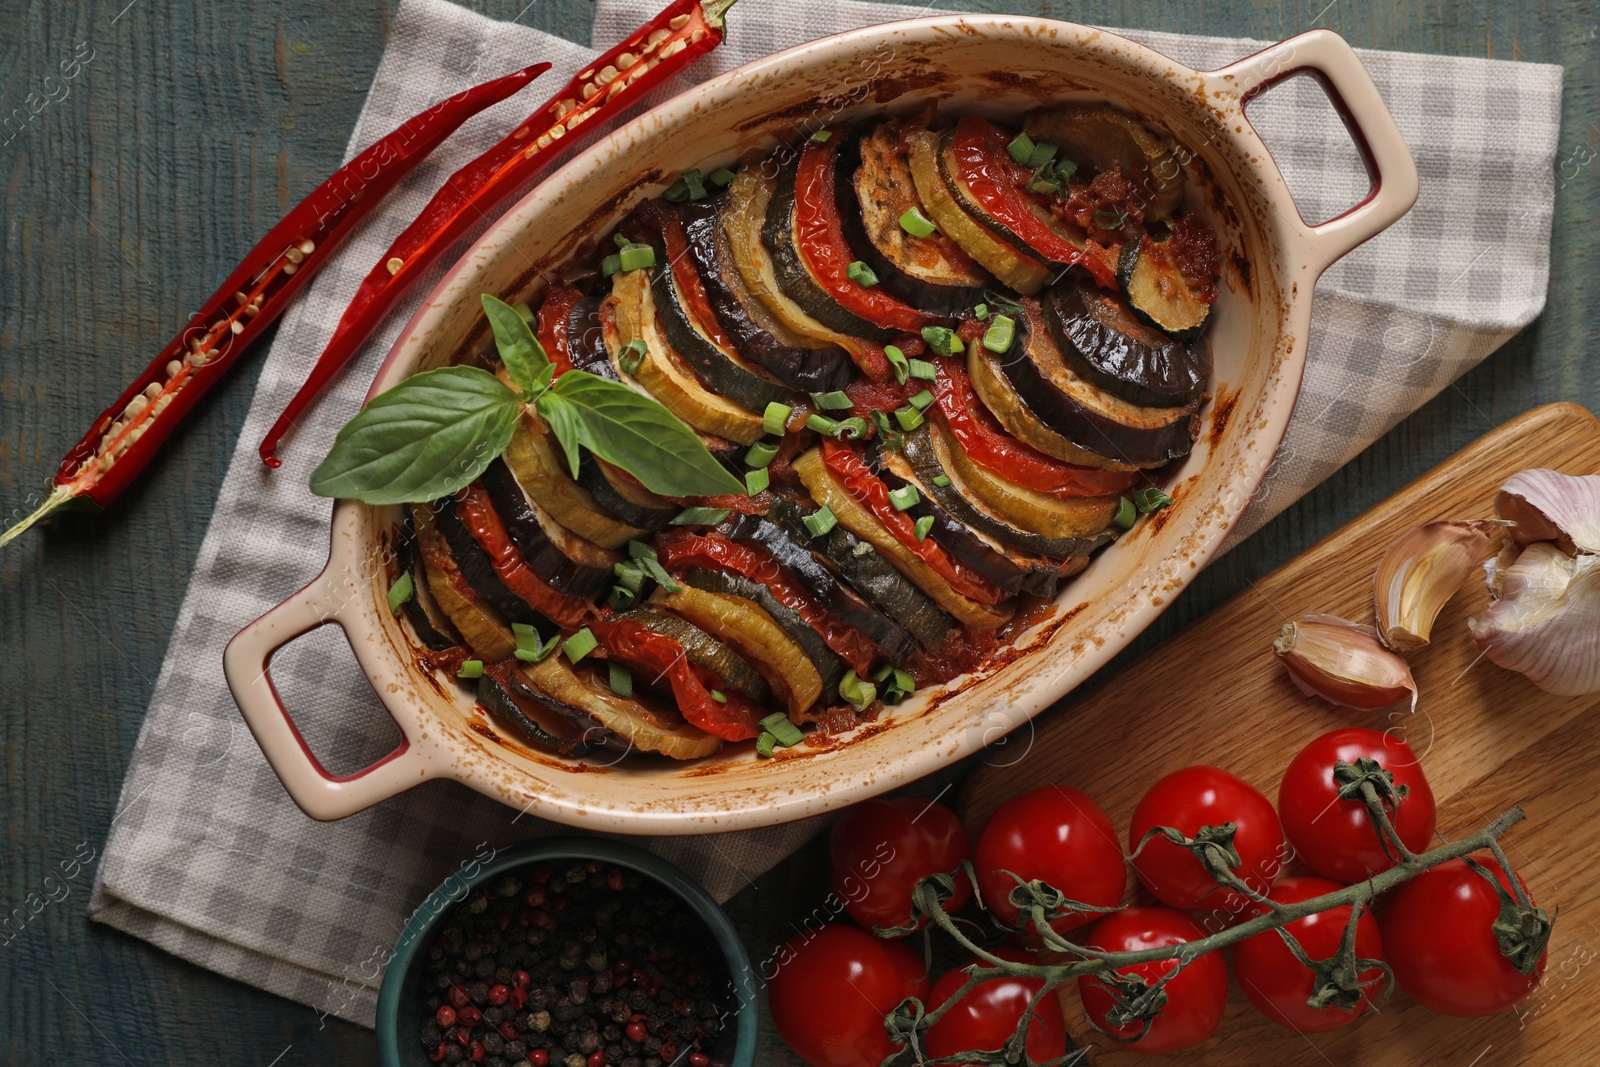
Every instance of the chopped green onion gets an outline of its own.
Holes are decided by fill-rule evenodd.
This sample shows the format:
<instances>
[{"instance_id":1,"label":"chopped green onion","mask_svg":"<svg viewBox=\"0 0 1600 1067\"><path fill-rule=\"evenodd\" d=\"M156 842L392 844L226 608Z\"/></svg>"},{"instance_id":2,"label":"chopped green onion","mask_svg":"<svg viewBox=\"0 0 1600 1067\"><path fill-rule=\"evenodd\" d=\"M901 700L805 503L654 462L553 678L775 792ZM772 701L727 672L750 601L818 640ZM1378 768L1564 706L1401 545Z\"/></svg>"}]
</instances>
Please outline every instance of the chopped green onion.
<instances>
[{"instance_id":1,"label":"chopped green onion","mask_svg":"<svg viewBox=\"0 0 1600 1067\"><path fill-rule=\"evenodd\" d=\"M1138 514L1137 509L1133 502L1126 497L1121 497L1117 509L1113 517L1113 522L1122 529L1129 529L1134 525Z\"/></svg>"},{"instance_id":2,"label":"chopped green onion","mask_svg":"<svg viewBox=\"0 0 1600 1067\"><path fill-rule=\"evenodd\" d=\"M404 571L391 585L387 594L387 602L391 614L397 614L403 604L411 600L415 593L414 581L410 571Z\"/></svg>"},{"instance_id":3,"label":"chopped green onion","mask_svg":"<svg viewBox=\"0 0 1600 1067\"><path fill-rule=\"evenodd\" d=\"M610 607L617 611L623 611L631 609L637 603L637 591L622 585L614 585L608 597L607 602Z\"/></svg>"},{"instance_id":4,"label":"chopped green onion","mask_svg":"<svg viewBox=\"0 0 1600 1067\"><path fill-rule=\"evenodd\" d=\"M681 587L664 569L655 557L643 560L643 565L646 572L665 593L672 594L680 591Z\"/></svg>"},{"instance_id":5,"label":"chopped green onion","mask_svg":"<svg viewBox=\"0 0 1600 1067\"><path fill-rule=\"evenodd\" d=\"M760 720L760 724L763 729L774 736L779 744L785 747L791 747L802 742L804 738L803 733L782 713L775 713Z\"/></svg>"},{"instance_id":6,"label":"chopped green onion","mask_svg":"<svg viewBox=\"0 0 1600 1067\"><path fill-rule=\"evenodd\" d=\"M813 132L809 139L813 143L824 143L828 141L832 135L831 131L824 129Z\"/></svg>"},{"instance_id":7,"label":"chopped green onion","mask_svg":"<svg viewBox=\"0 0 1600 1067\"><path fill-rule=\"evenodd\" d=\"M837 518L830 508L825 505L814 512L804 515L802 519L803 524L813 538L824 536L837 526Z\"/></svg>"},{"instance_id":8,"label":"chopped green onion","mask_svg":"<svg viewBox=\"0 0 1600 1067\"><path fill-rule=\"evenodd\" d=\"M919 542L925 541L932 528L935 520L931 514L917 519L914 525L914 534Z\"/></svg>"},{"instance_id":9,"label":"chopped green onion","mask_svg":"<svg viewBox=\"0 0 1600 1067\"><path fill-rule=\"evenodd\" d=\"M719 187L727 187L735 178L735 172L727 168L723 167L714 170L707 176L707 180Z\"/></svg>"},{"instance_id":10,"label":"chopped green onion","mask_svg":"<svg viewBox=\"0 0 1600 1067\"><path fill-rule=\"evenodd\" d=\"M630 244L619 252L619 265L621 270L628 271L654 267L656 263L655 251L651 246L644 244Z\"/></svg>"},{"instance_id":11,"label":"chopped green onion","mask_svg":"<svg viewBox=\"0 0 1600 1067\"><path fill-rule=\"evenodd\" d=\"M1027 187L1030 191L1043 194L1063 195L1063 188L1061 183L1054 175L1052 168L1046 163L1038 167L1030 176L1027 183Z\"/></svg>"},{"instance_id":12,"label":"chopped green onion","mask_svg":"<svg viewBox=\"0 0 1600 1067\"><path fill-rule=\"evenodd\" d=\"M942 474L940 475L936 475L932 480L933 484L940 487L946 487L950 485L951 481L948 476Z\"/></svg>"},{"instance_id":13,"label":"chopped green onion","mask_svg":"<svg viewBox=\"0 0 1600 1067\"><path fill-rule=\"evenodd\" d=\"M894 345L885 345L884 354L890 363L898 382L904 384L908 371L907 359L901 349Z\"/></svg>"},{"instance_id":14,"label":"chopped green onion","mask_svg":"<svg viewBox=\"0 0 1600 1067\"><path fill-rule=\"evenodd\" d=\"M982 341L984 348L997 354L1003 354L1011 348L1015 337L1015 321L1007 315L997 315L986 331Z\"/></svg>"},{"instance_id":15,"label":"chopped green onion","mask_svg":"<svg viewBox=\"0 0 1600 1067\"><path fill-rule=\"evenodd\" d=\"M839 421L836 425L836 436L841 440L850 440L862 438L867 433L868 425L865 419L859 416L855 416Z\"/></svg>"},{"instance_id":16,"label":"chopped green onion","mask_svg":"<svg viewBox=\"0 0 1600 1067\"><path fill-rule=\"evenodd\" d=\"M514 655L520 662L537 663L546 658L557 642L554 636L549 643L542 643L538 631L530 623L512 623L516 644Z\"/></svg>"},{"instance_id":17,"label":"chopped green onion","mask_svg":"<svg viewBox=\"0 0 1600 1067\"><path fill-rule=\"evenodd\" d=\"M937 367L931 362L916 359L908 360L908 372L910 377L928 381L937 381Z\"/></svg>"},{"instance_id":18,"label":"chopped green onion","mask_svg":"<svg viewBox=\"0 0 1600 1067\"><path fill-rule=\"evenodd\" d=\"M1035 144L1026 161L1023 165L1031 167L1040 167L1051 161L1056 156L1057 146L1049 143L1040 142Z\"/></svg>"},{"instance_id":19,"label":"chopped green onion","mask_svg":"<svg viewBox=\"0 0 1600 1067\"><path fill-rule=\"evenodd\" d=\"M461 663L456 673L456 678L469 679L475 679L481 677L484 671L484 662L480 659L467 659Z\"/></svg>"},{"instance_id":20,"label":"chopped green onion","mask_svg":"<svg viewBox=\"0 0 1600 1067\"><path fill-rule=\"evenodd\" d=\"M934 398L933 394L926 388L909 398L908 404L919 410L924 410L933 402Z\"/></svg>"},{"instance_id":21,"label":"chopped green onion","mask_svg":"<svg viewBox=\"0 0 1600 1067\"><path fill-rule=\"evenodd\" d=\"M707 194L702 181L701 172L697 169L691 169L686 171L680 176L680 180L684 182L687 190L689 200L699 200L705 198Z\"/></svg>"},{"instance_id":22,"label":"chopped green onion","mask_svg":"<svg viewBox=\"0 0 1600 1067\"><path fill-rule=\"evenodd\" d=\"M973 309L974 317L981 321L986 320L989 315L989 310L986 303L978 303Z\"/></svg>"},{"instance_id":23,"label":"chopped green onion","mask_svg":"<svg viewBox=\"0 0 1600 1067\"><path fill-rule=\"evenodd\" d=\"M598 641L586 626L566 639L562 645L562 649L570 663L576 664L598 647Z\"/></svg>"},{"instance_id":24,"label":"chopped green onion","mask_svg":"<svg viewBox=\"0 0 1600 1067\"><path fill-rule=\"evenodd\" d=\"M623 698L631 698L633 693L633 680L630 672L623 664L613 661L608 664L608 684L611 691L616 695Z\"/></svg>"},{"instance_id":25,"label":"chopped green onion","mask_svg":"<svg viewBox=\"0 0 1600 1067\"><path fill-rule=\"evenodd\" d=\"M914 485L904 485L897 489L891 490L887 494L890 502L898 511L905 511L917 505L920 500L920 495Z\"/></svg>"},{"instance_id":26,"label":"chopped green onion","mask_svg":"<svg viewBox=\"0 0 1600 1067\"><path fill-rule=\"evenodd\" d=\"M1025 312L1021 304L1002 293L986 290L984 295L988 303L1000 311L1015 316L1020 316Z\"/></svg>"},{"instance_id":27,"label":"chopped green onion","mask_svg":"<svg viewBox=\"0 0 1600 1067\"><path fill-rule=\"evenodd\" d=\"M629 558L637 560L654 560L658 558L655 549L647 543L636 540L630 540L627 544Z\"/></svg>"},{"instance_id":28,"label":"chopped green onion","mask_svg":"<svg viewBox=\"0 0 1600 1067\"><path fill-rule=\"evenodd\" d=\"M620 267L620 256L614 253L606 256L602 259L601 270L603 277L609 278L619 271Z\"/></svg>"},{"instance_id":29,"label":"chopped green onion","mask_svg":"<svg viewBox=\"0 0 1600 1067\"><path fill-rule=\"evenodd\" d=\"M892 671L884 673L886 678L892 674L892 683L882 691L882 698L885 704L896 705L902 702L908 696L915 692L915 681L909 673L895 667ZM885 678L879 678L881 683Z\"/></svg>"},{"instance_id":30,"label":"chopped green onion","mask_svg":"<svg viewBox=\"0 0 1600 1067\"><path fill-rule=\"evenodd\" d=\"M613 239L614 243L619 250L624 249L635 243L619 231L613 234Z\"/></svg>"},{"instance_id":31,"label":"chopped green onion","mask_svg":"<svg viewBox=\"0 0 1600 1067\"><path fill-rule=\"evenodd\" d=\"M1065 186L1079 168L1075 161L1066 157L1061 157L1055 161L1054 170L1060 182Z\"/></svg>"},{"instance_id":32,"label":"chopped green onion","mask_svg":"<svg viewBox=\"0 0 1600 1067\"><path fill-rule=\"evenodd\" d=\"M764 732L758 737L756 744L757 756L763 758L771 758L777 745L777 738L770 733Z\"/></svg>"},{"instance_id":33,"label":"chopped green onion","mask_svg":"<svg viewBox=\"0 0 1600 1067\"><path fill-rule=\"evenodd\" d=\"M894 415L902 430L908 432L918 429L925 421L925 417L917 407L905 406L895 410Z\"/></svg>"},{"instance_id":34,"label":"chopped green onion","mask_svg":"<svg viewBox=\"0 0 1600 1067\"><path fill-rule=\"evenodd\" d=\"M902 229L913 237L924 238L929 236L936 232L936 227L916 205L906 211L900 216L899 223Z\"/></svg>"},{"instance_id":35,"label":"chopped green onion","mask_svg":"<svg viewBox=\"0 0 1600 1067\"><path fill-rule=\"evenodd\" d=\"M962 344L958 335L952 330L946 327L937 327L931 326L922 328L921 335L933 351L940 355L951 356L962 350Z\"/></svg>"},{"instance_id":36,"label":"chopped green onion","mask_svg":"<svg viewBox=\"0 0 1600 1067\"><path fill-rule=\"evenodd\" d=\"M683 177L680 176L664 190L662 197L672 203L680 203L690 199L689 188Z\"/></svg>"},{"instance_id":37,"label":"chopped green onion","mask_svg":"<svg viewBox=\"0 0 1600 1067\"><path fill-rule=\"evenodd\" d=\"M903 434L896 430L888 415L881 411L875 410L869 412L882 440L882 447L894 450L903 450L904 443Z\"/></svg>"},{"instance_id":38,"label":"chopped green onion","mask_svg":"<svg viewBox=\"0 0 1600 1067\"><path fill-rule=\"evenodd\" d=\"M537 644L539 638L538 631L533 625L521 622L515 622L510 625L520 645L526 639L530 639Z\"/></svg>"},{"instance_id":39,"label":"chopped green onion","mask_svg":"<svg viewBox=\"0 0 1600 1067\"><path fill-rule=\"evenodd\" d=\"M766 433L774 435L782 435L785 431L787 421L793 410L791 406L772 401L767 404L763 414L763 429Z\"/></svg>"},{"instance_id":40,"label":"chopped green onion","mask_svg":"<svg viewBox=\"0 0 1600 1067\"><path fill-rule=\"evenodd\" d=\"M627 343L619 353L618 362L620 370L624 373L632 375L637 373L648 353L648 344L643 338L635 338Z\"/></svg>"},{"instance_id":41,"label":"chopped green onion","mask_svg":"<svg viewBox=\"0 0 1600 1067\"><path fill-rule=\"evenodd\" d=\"M631 560L617 562L613 568L614 574L622 586L633 592L637 592L641 586L644 578L644 568L637 562Z\"/></svg>"},{"instance_id":42,"label":"chopped green onion","mask_svg":"<svg viewBox=\"0 0 1600 1067\"><path fill-rule=\"evenodd\" d=\"M854 406L851 399L843 390L830 392L810 394L812 401L819 410L846 410Z\"/></svg>"},{"instance_id":43,"label":"chopped green onion","mask_svg":"<svg viewBox=\"0 0 1600 1067\"><path fill-rule=\"evenodd\" d=\"M1133 491L1132 499L1139 512L1147 514L1172 505L1173 499L1158 487L1148 487Z\"/></svg>"},{"instance_id":44,"label":"chopped green onion","mask_svg":"<svg viewBox=\"0 0 1600 1067\"><path fill-rule=\"evenodd\" d=\"M715 689L711 689L710 692L713 700L718 703L726 703L727 699L726 695L720 691Z\"/></svg>"},{"instance_id":45,"label":"chopped green onion","mask_svg":"<svg viewBox=\"0 0 1600 1067\"><path fill-rule=\"evenodd\" d=\"M838 422L825 416L814 413L809 416L805 424L807 428L826 436L836 436L838 431Z\"/></svg>"},{"instance_id":46,"label":"chopped green onion","mask_svg":"<svg viewBox=\"0 0 1600 1067\"><path fill-rule=\"evenodd\" d=\"M715 525L721 522L731 514L731 509L706 507L690 507L685 509L671 520L670 525Z\"/></svg>"},{"instance_id":47,"label":"chopped green onion","mask_svg":"<svg viewBox=\"0 0 1600 1067\"><path fill-rule=\"evenodd\" d=\"M853 261L847 267L847 277L863 287L871 287L877 285L879 281L878 277L868 264L862 261Z\"/></svg>"},{"instance_id":48,"label":"chopped green onion","mask_svg":"<svg viewBox=\"0 0 1600 1067\"><path fill-rule=\"evenodd\" d=\"M839 684L839 695L858 711L863 711L877 698L877 690L875 685L860 678L853 669L846 672Z\"/></svg>"},{"instance_id":49,"label":"chopped green onion","mask_svg":"<svg viewBox=\"0 0 1600 1067\"><path fill-rule=\"evenodd\" d=\"M1097 209L1093 214L1093 221L1095 226L1101 229L1109 231L1119 230L1126 224L1128 217L1126 212L1116 212L1104 209Z\"/></svg>"},{"instance_id":50,"label":"chopped green onion","mask_svg":"<svg viewBox=\"0 0 1600 1067\"><path fill-rule=\"evenodd\" d=\"M875 683L880 683L886 680L893 674L894 668L892 663L886 662L873 672L872 679Z\"/></svg>"},{"instance_id":51,"label":"chopped green onion","mask_svg":"<svg viewBox=\"0 0 1600 1067\"><path fill-rule=\"evenodd\" d=\"M778 445L765 441L759 441L750 447L745 456L745 463L752 467L763 468L768 466L780 450Z\"/></svg>"},{"instance_id":52,"label":"chopped green onion","mask_svg":"<svg viewBox=\"0 0 1600 1067\"><path fill-rule=\"evenodd\" d=\"M1011 157L1020 165L1027 165L1035 149L1035 144L1026 132L1019 132L1015 138L1008 144L1007 150Z\"/></svg>"},{"instance_id":53,"label":"chopped green onion","mask_svg":"<svg viewBox=\"0 0 1600 1067\"><path fill-rule=\"evenodd\" d=\"M749 497L754 497L769 487L770 481L770 472L763 467L747 472L744 479Z\"/></svg>"},{"instance_id":54,"label":"chopped green onion","mask_svg":"<svg viewBox=\"0 0 1600 1067\"><path fill-rule=\"evenodd\" d=\"M535 313L526 301L523 301L513 305L513 309L526 323L533 324L535 317Z\"/></svg>"}]
</instances>

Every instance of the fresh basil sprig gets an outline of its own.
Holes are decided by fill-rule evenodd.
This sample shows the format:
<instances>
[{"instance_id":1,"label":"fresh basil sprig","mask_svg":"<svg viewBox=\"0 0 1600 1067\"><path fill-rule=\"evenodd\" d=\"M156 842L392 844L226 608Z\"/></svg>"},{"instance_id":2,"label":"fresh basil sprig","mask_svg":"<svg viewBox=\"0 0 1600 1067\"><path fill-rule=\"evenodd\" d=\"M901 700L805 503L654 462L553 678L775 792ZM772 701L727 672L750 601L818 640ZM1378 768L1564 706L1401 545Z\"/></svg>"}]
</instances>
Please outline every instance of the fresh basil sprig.
<instances>
[{"instance_id":1,"label":"fresh basil sprig","mask_svg":"<svg viewBox=\"0 0 1600 1067\"><path fill-rule=\"evenodd\" d=\"M360 500L373 505L431 501L456 492L480 476L508 444L524 406L530 404L551 427L577 477L581 447L628 472L654 493L674 497L743 493L744 487L710 455L696 435L659 403L618 382L572 368L552 382L554 368L528 323L510 306L488 294L481 298L512 388L481 367L451 366L413 375L378 396L338 432L332 451L312 475L310 486L316 495Z\"/></svg>"}]
</instances>

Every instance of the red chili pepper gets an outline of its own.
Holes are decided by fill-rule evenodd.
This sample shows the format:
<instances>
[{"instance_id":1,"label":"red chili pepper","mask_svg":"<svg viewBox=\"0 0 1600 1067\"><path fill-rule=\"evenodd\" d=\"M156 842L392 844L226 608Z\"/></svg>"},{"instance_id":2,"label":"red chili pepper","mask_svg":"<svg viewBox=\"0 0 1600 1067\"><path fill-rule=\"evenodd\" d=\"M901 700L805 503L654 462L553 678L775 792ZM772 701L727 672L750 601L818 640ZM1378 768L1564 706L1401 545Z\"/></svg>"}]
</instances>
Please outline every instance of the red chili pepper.
<instances>
[{"instance_id":1,"label":"red chili pepper","mask_svg":"<svg viewBox=\"0 0 1600 1067\"><path fill-rule=\"evenodd\" d=\"M951 146L958 177L983 209L1041 256L1057 265L1081 265L1090 271L1101 285L1115 287L1114 264L1086 249L1081 249L1053 230L1031 208L1024 190L1028 172L1015 164L1008 154L1003 134L997 126L978 116L968 115L958 119Z\"/></svg>"},{"instance_id":2,"label":"red chili pepper","mask_svg":"<svg viewBox=\"0 0 1600 1067\"><path fill-rule=\"evenodd\" d=\"M674 574L696 566L738 575L766 586L777 600L793 610L823 638L824 643L862 676L869 675L874 663L883 655L861 631L841 621L816 602L800 583L768 550L756 545L731 541L719 535L701 535L682 533L658 541L657 550L661 564Z\"/></svg>"},{"instance_id":3,"label":"red chili pepper","mask_svg":"<svg viewBox=\"0 0 1600 1067\"><path fill-rule=\"evenodd\" d=\"M509 535L481 483L475 481L455 496L457 512L463 523L488 557L495 572L503 584L531 607L564 629L577 629L594 613L594 605L587 600L561 593L549 586L533 572Z\"/></svg>"},{"instance_id":4,"label":"red chili pepper","mask_svg":"<svg viewBox=\"0 0 1600 1067\"><path fill-rule=\"evenodd\" d=\"M630 666L652 681L667 680L675 701L687 722L728 742L756 738L762 732L759 723L766 711L739 692L727 690L724 681L704 668L690 664L678 642L631 619L618 620L591 624L591 629L605 646L609 657ZM713 687L721 692L726 701L720 702L710 694Z\"/></svg>"},{"instance_id":5,"label":"red chili pepper","mask_svg":"<svg viewBox=\"0 0 1600 1067\"><path fill-rule=\"evenodd\" d=\"M799 157L795 179L795 244L819 284L846 310L880 327L916 333L926 326L941 325L946 321L907 305L879 287L862 285L848 276L848 268L855 258L843 236L835 195L836 164L840 138L830 138L822 143L808 142Z\"/></svg>"},{"instance_id":6,"label":"red chili pepper","mask_svg":"<svg viewBox=\"0 0 1600 1067\"><path fill-rule=\"evenodd\" d=\"M501 205L552 162L562 150L561 140L582 124L620 112L719 44L723 39L725 14L736 0L675 0L655 18L591 64L501 142L453 174L412 224L399 236L361 284L314 369L261 443L259 453L269 467L281 465L275 451L283 436L418 278L474 224L497 215Z\"/></svg>"},{"instance_id":7,"label":"red chili pepper","mask_svg":"<svg viewBox=\"0 0 1600 1067\"><path fill-rule=\"evenodd\" d=\"M902 545L948 581L956 591L983 604L994 605L1006 599L1006 594L992 583L951 556L931 538L920 540L916 537L914 520L907 514L895 508L888 498L888 489L870 470L854 450L831 439L823 439L821 445L824 464L840 481L845 491L859 503L868 508Z\"/></svg>"},{"instance_id":8,"label":"red chili pepper","mask_svg":"<svg viewBox=\"0 0 1600 1067\"><path fill-rule=\"evenodd\" d=\"M1 547L34 523L78 500L105 507L127 487L182 418L282 311L355 227L403 176L472 115L512 95L550 67L540 63L458 94L413 117L363 151L312 192L261 239L179 335L166 346L64 457L52 482L52 490L41 507L0 536Z\"/></svg>"},{"instance_id":9,"label":"red chili pepper","mask_svg":"<svg viewBox=\"0 0 1600 1067\"><path fill-rule=\"evenodd\" d=\"M1119 472L1067 464L1048 456L1004 432L978 400L965 371L952 359L938 359L939 376L932 389L940 412L957 445L976 464L1012 482L1063 499L1119 493L1135 482L1137 472Z\"/></svg>"}]
</instances>

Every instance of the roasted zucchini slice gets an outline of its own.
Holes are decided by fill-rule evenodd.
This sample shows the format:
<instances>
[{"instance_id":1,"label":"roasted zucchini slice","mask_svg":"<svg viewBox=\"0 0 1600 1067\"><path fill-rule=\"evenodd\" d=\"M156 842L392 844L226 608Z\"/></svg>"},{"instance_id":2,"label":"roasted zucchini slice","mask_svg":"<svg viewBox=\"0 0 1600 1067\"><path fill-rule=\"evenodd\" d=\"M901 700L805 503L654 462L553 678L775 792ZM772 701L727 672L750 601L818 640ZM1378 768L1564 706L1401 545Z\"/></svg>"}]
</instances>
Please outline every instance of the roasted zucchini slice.
<instances>
[{"instance_id":1,"label":"roasted zucchini slice","mask_svg":"<svg viewBox=\"0 0 1600 1067\"><path fill-rule=\"evenodd\" d=\"M426 566L429 590L440 608L472 650L485 660L497 660L511 656L516 646L515 638L505 618L489 604L485 603L460 571L447 543L435 526L433 508L429 505L420 504L409 507L417 536L418 551Z\"/></svg>"},{"instance_id":2,"label":"roasted zucchini slice","mask_svg":"<svg viewBox=\"0 0 1600 1067\"><path fill-rule=\"evenodd\" d=\"M426 566L419 551L413 517L410 509L406 509L395 545L397 573L410 574L414 593L402 606L402 611L419 639L429 649L438 651L461 644L461 639L450 619L438 605L432 594Z\"/></svg>"},{"instance_id":3,"label":"roasted zucchini slice","mask_svg":"<svg viewBox=\"0 0 1600 1067\"><path fill-rule=\"evenodd\" d=\"M762 583L736 574L699 567L689 567L682 576L682 582L707 591L745 599L762 609L802 649L820 677L825 696L831 696L846 668L839 656L830 649L820 634L793 609L784 604Z\"/></svg>"},{"instance_id":4,"label":"roasted zucchini slice","mask_svg":"<svg viewBox=\"0 0 1600 1067\"><path fill-rule=\"evenodd\" d=\"M723 680L727 686L759 703L766 703L772 691L765 679L726 645L685 619L676 616L643 609L635 609L622 614L617 618L634 620L651 630L669 637L676 641L689 661L710 671Z\"/></svg>"},{"instance_id":5,"label":"roasted zucchini slice","mask_svg":"<svg viewBox=\"0 0 1600 1067\"><path fill-rule=\"evenodd\" d=\"M545 511L527 498L506 464L496 458L486 470L481 480L509 535L534 573L553 589L571 596L592 598L611 588L614 565L622 560L622 555L613 549L604 548L564 528Z\"/></svg>"},{"instance_id":6,"label":"roasted zucchini slice","mask_svg":"<svg viewBox=\"0 0 1600 1067\"><path fill-rule=\"evenodd\" d=\"M1108 104L1067 103L1036 108L1024 118L1023 129L1034 141L1056 144L1060 156L1073 160L1087 178L1115 167L1143 193L1146 218L1161 219L1169 216L1182 204L1184 177L1173 140L1150 129L1130 115Z\"/></svg>"},{"instance_id":7,"label":"roasted zucchini slice","mask_svg":"<svg viewBox=\"0 0 1600 1067\"><path fill-rule=\"evenodd\" d=\"M1211 306L1190 284L1168 255L1166 245L1145 235L1124 245L1118 264L1118 281L1125 299L1136 316L1180 342L1198 339L1208 320ZM1200 389L1211 371L1208 357L1199 378ZM1144 400L1130 394L1129 399L1142 403L1159 403L1150 393Z\"/></svg>"},{"instance_id":8,"label":"roasted zucchini slice","mask_svg":"<svg viewBox=\"0 0 1600 1067\"><path fill-rule=\"evenodd\" d=\"M560 655L550 655L537 664L518 667L533 686L572 711L581 726L586 720L619 737L637 750L662 754L678 760L698 759L715 753L721 748L721 740L689 724L665 709L657 709L645 699L619 697L586 664L575 669Z\"/></svg>"},{"instance_id":9,"label":"roasted zucchini slice","mask_svg":"<svg viewBox=\"0 0 1600 1067\"><path fill-rule=\"evenodd\" d=\"M491 717L515 731L517 737L546 752L574 758L585 756L596 748L604 732L599 729L584 730L574 723L572 709L566 709L527 682L513 665L503 661L488 667L479 679L476 691L477 701Z\"/></svg>"},{"instance_id":10,"label":"roasted zucchini slice","mask_svg":"<svg viewBox=\"0 0 1600 1067\"><path fill-rule=\"evenodd\" d=\"M541 507L564 527L604 548L620 548L629 540L642 537L646 530L628 524L598 504L590 490L572 478L549 428L530 405L525 409L502 458L529 501Z\"/></svg>"},{"instance_id":11,"label":"roasted zucchini slice","mask_svg":"<svg viewBox=\"0 0 1600 1067\"><path fill-rule=\"evenodd\" d=\"M457 514L454 499L447 497L433 503L433 523L446 543L460 573L477 595L478 599L512 622L534 624L549 623L525 601L502 582L489 556Z\"/></svg>"}]
</instances>

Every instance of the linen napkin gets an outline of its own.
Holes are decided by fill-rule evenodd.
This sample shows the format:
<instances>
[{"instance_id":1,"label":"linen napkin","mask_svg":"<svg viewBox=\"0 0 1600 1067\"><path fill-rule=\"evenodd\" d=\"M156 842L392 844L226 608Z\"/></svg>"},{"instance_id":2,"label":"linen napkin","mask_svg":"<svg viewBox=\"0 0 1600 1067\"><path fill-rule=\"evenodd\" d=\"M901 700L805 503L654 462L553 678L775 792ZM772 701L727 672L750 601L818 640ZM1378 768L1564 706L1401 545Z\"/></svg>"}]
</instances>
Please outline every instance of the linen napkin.
<instances>
[{"instance_id":1,"label":"linen napkin","mask_svg":"<svg viewBox=\"0 0 1600 1067\"><path fill-rule=\"evenodd\" d=\"M432 280L370 342L290 441L282 470L267 472L255 457L256 444L328 337L359 278L449 173L487 147L596 53L550 35L475 15L444 0L403 0L347 154L352 154L430 102L541 58L555 68L530 90L476 118L413 174L351 239L283 320L218 498L129 769L90 905L90 915L201 965L339 1017L370 1026L386 954L414 906L454 868L494 847L565 830L501 806L454 783L432 783L336 824L315 823L294 807L250 737L221 677L221 649L234 633L317 574L326 557L330 503L309 495L307 477L363 396L379 363ZM1545 292L1561 72L1557 67L1367 51L1363 59L1396 116L1423 173L1422 199L1408 218L1331 269L1317 288L1306 381L1287 440L1235 538L1255 529L1506 340L1541 310ZM274 676L309 745L335 774L363 766L394 746L398 734L357 668L341 635L328 626L285 647L273 661ZM1292 82L1261 97L1251 111L1309 219L1328 217L1360 198L1366 186L1345 132L1315 89ZM924 9L836 0L803 4L741 0L729 41L657 98L776 49L836 31L927 13ZM639 841L684 867L722 900L749 884L823 825L812 821L762 831ZM1195 67L1215 67L1259 49L1263 42L1128 32L1134 38ZM659 0L598 0L593 44L607 48L655 12Z\"/></svg>"}]
</instances>

